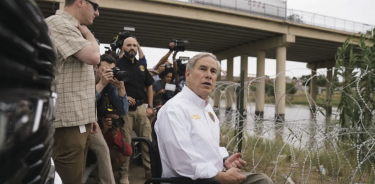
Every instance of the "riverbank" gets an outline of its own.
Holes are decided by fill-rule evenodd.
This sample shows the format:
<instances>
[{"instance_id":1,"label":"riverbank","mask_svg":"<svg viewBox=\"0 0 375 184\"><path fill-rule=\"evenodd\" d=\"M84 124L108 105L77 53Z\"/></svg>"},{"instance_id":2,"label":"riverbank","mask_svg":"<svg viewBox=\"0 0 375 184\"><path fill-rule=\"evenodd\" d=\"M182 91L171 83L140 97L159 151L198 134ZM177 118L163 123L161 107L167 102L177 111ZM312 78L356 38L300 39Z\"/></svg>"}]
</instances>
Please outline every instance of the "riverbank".
<instances>
[{"instance_id":1,"label":"riverbank","mask_svg":"<svg viewBox=\"0 0 375 184\"><path fill-rule=\"evenodd\" d=\"M290 176L294 183L305 183L309 184L324 183L344 183L353 181L351 175L357 165L356 151L353 147L342 144L337 144L333 146L329 140L326 141L326 146L322 148L316 148L313 143L307 146L295 147L290 144L285 143L282 138L276 136L275 140L265 139L260 136L256 135L251 136L245 134L246 138L243 139L242 152L242 158L247 162L247 166L242 171L257 173L263 173L272 178L275 183L285 183L286 176ZM355 181L358 183L374 183L374 174L371 168L371 163L367 161L361 165L360 172L355 173ZM237 142L232 139L234 134L232 129L226 129L222 128L221 146L227 147L229 152L237 152ZM292 137L296 135L291 134Z\"/></svg>"},{"instance_id":2,"label":"riverbank","mask_svg":"<svg viewBox=\"0 0 375 184\"><path fill-rule=\"evenodd\" d=\"M305 105L309 106L310 105L308 99L309 98L311 104L313 104L313 102L308 93L306 97L306 95L303 91L299 91L294 95L286 95L286 105L292 105L290 104L297 105ZM325 106L326 100L326 92L320 93L322 94L317 95L315 103L319 106ZM341 94L335 94L332 98L332 99L331 103L333 107L337 107L339 105L341 97ZM274 103L275 99L275 97L273 96L267 96L265 97L266 101L265 104ZM255 97L253 94L250 98L250 102L255 102Z\"/></svg>"}]
</instances>

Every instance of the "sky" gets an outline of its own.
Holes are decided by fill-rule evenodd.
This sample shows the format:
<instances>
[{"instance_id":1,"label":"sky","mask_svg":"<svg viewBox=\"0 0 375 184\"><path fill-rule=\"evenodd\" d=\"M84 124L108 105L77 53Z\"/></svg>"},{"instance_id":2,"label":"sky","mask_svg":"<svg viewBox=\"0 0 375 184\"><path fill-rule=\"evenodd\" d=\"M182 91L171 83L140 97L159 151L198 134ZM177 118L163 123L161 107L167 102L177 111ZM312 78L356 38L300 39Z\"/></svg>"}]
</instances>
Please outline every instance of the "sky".
<instances>
[{"instance_id":1,"label":"sky","mask_svg":"<svg viewBox=\"0 0 375 184\"><path fill-rule=\"evenodd\" d=\"M287 0L287 8L291 9L304 11L318 14L333 17L366 24L375 25L375 11L372 10L375 6L375 0ZM168 48L160 48L142 47L142 41L139 40L143 51L145 54L149 67L154 65L168 52ZM286 75L290 77L296 77L298 78L303 75L307 75L311 74L311 70L306 68L306 63L287 61L286 66ZM273 59L266 59L265 66L266 69L265 74L271 77L276 75L276 61ZM249 57L248 62L248 73L254 75L256 74L256 58ZM234 57L234 76L240 76L240 57ZM191 57L198 53L198 52L185 51L185 52L178 53L177 58L180 56L184 56ZM222 70L226 70L227 68L226 60L222 60ZM316 73L325 75L325 69L319 69ZM106 44L101 44L101 53L104 54ZM134 35L136 35L135 31Z\"/></svg>"}]
</instances>

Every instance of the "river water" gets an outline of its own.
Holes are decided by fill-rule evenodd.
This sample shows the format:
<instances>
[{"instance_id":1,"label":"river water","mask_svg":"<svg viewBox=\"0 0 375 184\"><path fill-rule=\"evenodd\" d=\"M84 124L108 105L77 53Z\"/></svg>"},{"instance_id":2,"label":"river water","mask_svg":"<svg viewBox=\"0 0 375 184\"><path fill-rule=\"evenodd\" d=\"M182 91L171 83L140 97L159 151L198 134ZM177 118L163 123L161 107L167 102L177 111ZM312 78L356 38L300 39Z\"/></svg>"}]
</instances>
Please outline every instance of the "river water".
<instances>
[{"instance_id":1,"label":"river water","mask_svg":"<svg viewBox=\"0 0 375 184\"><path fill-rule=\"evenodd\" d=\"M329 118L325 114L325 110L323 109L314 113L311 111L310 106L304 105L285 106L285 122L276 122L274 118L275 114L275 104L265 104L263 120L259 121L255 115L255 103L249 103L247 106L247 114L244 121L244 131L249 135L257 135L264 138L275 140L283 139L283 141L292 144L295 146L307 146L316 145L319 147L323 145L325 139L330 138L334 138L335 134L335 126L330 124L332 122L337 118L335 115L337 108L332 109L333 114ZM231 115L225 112L225 100L221 100L220 111L219 117L221 126L229 126L234 127L236 122L240 122L236 118L236 109ZM233 105L233 109L235 109L235 102Z\"/></svg>"}]
</instances>

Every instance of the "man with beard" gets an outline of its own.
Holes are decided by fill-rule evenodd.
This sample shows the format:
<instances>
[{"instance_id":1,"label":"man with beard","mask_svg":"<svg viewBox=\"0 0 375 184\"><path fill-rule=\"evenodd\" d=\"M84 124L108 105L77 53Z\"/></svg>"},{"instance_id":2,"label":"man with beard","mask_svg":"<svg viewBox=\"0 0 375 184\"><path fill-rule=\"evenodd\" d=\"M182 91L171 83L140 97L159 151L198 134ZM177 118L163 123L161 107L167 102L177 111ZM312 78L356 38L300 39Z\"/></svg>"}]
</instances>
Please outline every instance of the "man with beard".
<instances>
[{"instance_id":1,"label":"man with beard","mask_svg":"<svg viewBox=\"0 0 375 184\"><path fill-rule=\"evenodd\" d=\"M131 145L131 132L134 130L138 137L147 137L151 142L151 124L147 117L156 113L153 107L153 93L152 84L154 81L145 66L138 61L135 57L137 55L138 47L137 41L134 38L130 37L124 40L123 49L124 47L124 56L116 61L116 66L120 68L121 71L127 71L130 77L129 81L125 82L125 88L126 88L129 101L129 111L127 115L123 116L125 123L123 130L128 144ZM145 175L147 179L151 177L149 148L146 143L142 143L142 159L145 169ZM128 177L129 162L130 158L128 157L125 163L121 169L121 175L120 184L129 184ZM144 88L147 87L148 107L144 106L145 100L145 93Z\"/></svg>"}]
</instances>

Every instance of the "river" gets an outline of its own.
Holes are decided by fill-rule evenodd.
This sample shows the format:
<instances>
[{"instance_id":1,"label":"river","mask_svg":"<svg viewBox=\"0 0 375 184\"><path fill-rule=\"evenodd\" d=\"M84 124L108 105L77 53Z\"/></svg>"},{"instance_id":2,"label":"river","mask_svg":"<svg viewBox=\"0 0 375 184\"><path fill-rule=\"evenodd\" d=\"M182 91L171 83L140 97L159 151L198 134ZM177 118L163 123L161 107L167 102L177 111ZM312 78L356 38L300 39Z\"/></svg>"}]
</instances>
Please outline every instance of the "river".
<instances>
[{"instance_id":1,"label":"river","mask_svg":"<svg viewBox=\"0 0 375 184\"><path fill-rule=\"evenodd\" d=\"M256 120L255 111L255 103L249 103L247 106L247 115L244 124L246 134L251 135L258 135L264 138L275 140L282 136L284 142L285 141L296 146L306 146L315 144L319 147L323 145L325 139L333 137L335 133L332 134L335 126L327 123L333 122L336 118L335 113L338 108L332 108L333 115L327 118L325 114L325 110L323 109L314 113L311 112L310 106L304 105L285 106L285 122L275 122L274 116L275 116L275 104L265 104L264 111L264 117L262 121ZM236 112L231 115L225 113L225 100L221 101L219 118L220 120L221 126L229 126L234 127L236 121ZM233 104L234 110L236 105Z\"/></svg>"}]
</instances>

